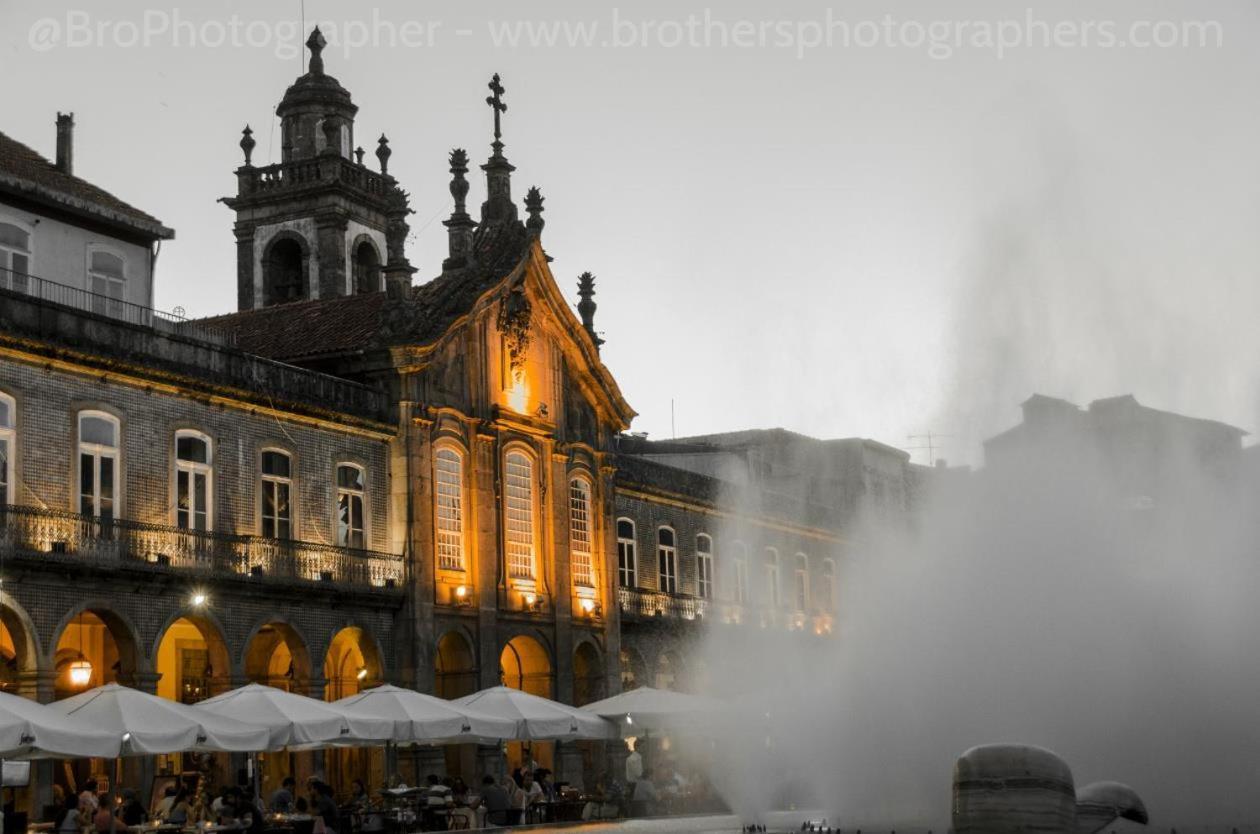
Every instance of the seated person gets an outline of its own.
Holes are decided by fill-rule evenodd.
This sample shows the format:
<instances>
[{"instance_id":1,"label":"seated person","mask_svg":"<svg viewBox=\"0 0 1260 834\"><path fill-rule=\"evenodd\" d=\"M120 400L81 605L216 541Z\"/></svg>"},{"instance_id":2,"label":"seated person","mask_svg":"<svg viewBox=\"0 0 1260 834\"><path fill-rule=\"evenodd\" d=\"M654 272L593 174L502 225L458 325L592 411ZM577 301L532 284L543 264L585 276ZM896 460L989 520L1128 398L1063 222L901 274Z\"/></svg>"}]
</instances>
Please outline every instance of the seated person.
<instances>
[{"instance_id":1,"label":"seated person","mask_svg":"<svg viewBox=\"0 0 1260 834\"><path fill-rule=\"evenodd\" d=\"M137 798L135 790L131 788L123 788L121 794L123 802L120 813L123 824L129 826L139 825L147 821L148 817L143 805Z\"/></svg>"},{"instance_id":2,"label":"seated person","mask_svg":"<svg viewBox=\"0 0 1260 834\"><path fill-rule=\"evenodd\" d=\"M291 776L287 776L282 781L281 787L272 794L270 804L271 810L278 813L291 813L295 802L296 780Z\"/></svg>"},{"instance_id":3,"label":"seated person","mask_svg":"<svg viewBox=\"0 0 1260 834\"><path fill-rule=\"evenodd\" d=\"M641 808L643 813L648 816L653 816L660 813L660 797L653 779L653 775L651 769L645 768L641 778L635 784L632 801Z\"/></svg>"}]
</instances>

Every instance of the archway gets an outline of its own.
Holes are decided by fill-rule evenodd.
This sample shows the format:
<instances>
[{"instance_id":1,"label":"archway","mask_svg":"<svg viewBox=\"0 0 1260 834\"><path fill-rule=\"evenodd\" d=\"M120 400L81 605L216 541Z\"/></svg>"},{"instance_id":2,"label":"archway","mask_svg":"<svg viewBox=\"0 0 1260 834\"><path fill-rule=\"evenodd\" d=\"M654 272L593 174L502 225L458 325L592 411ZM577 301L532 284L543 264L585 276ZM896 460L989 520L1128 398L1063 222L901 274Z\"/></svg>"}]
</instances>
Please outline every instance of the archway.
<instances>
[{"instance_id":1,"label":"archway","mask_svg":"<svg viewBox=\"0 0 1260 834\"><path fill-rule=\"evenodd\" d=\"M457 629L444 633L438 641L434 667L434 692L439 697L451 700L471 694L477 690L477 672L475 656L468 638ZM476 784L477 746L473 744L445 745L446 772L449 776L459 775L470 785Z\"/></svg>"},{"instance_id":2,"label":"archway","mask_svg":"<svg viewBox=\"0 0 1260 834\"><path fill-rule=\"evenodd\" d=\"M0 600L0 691L15 693L21 688L23 676L35 672L38 665L35 635L28 616L4 595Z\"/></svg>"},{"instance_id":3,"label":"archway","mask_svg":"<svg viewBox=\"0 0 1260 834\"><path fill-rule=\"evenodd\" d=\"M380 258L376 247L370 239L364 238L359 241L353 251L352 269L353 277L353 293L358 294L365 294L379 291L381 279Z\"/></svg>"},{"instance_id":4,"label":"archway","mask_svg":"<svg viewBox=\"0 0 1260 834\"><path fill-rule=\"evenodd\" d=\"M263 270L264 306L268 306L301 300L306 297L306 283L305 248L296 238L286 236L275 240L268 246L267 253L263 260Z\"/></svg>"},{"instance_id":5,"label":"archway","mask_svg":"<svg viewBox=\"0 0 1260 834\"><path fill-rule=\"evenodd\" d=\"M383 678L383 667L380 652L374 640L364 629L356 626L347 626L338 631L330 642L324 661L325 700L330 702L354 695L381 682ZM326 750L325 755L326 777L329 783L343 792L348 793L353 779L363 779L370 792L384 786L384 749L377 747L359 747Z\"/></svg>"},{"instance_id":6,"label":"archway","mask_svg":"<svg viewBox=\"0 0 1260 834\"><path fill-rule=\"evenodd\" d=\"M156 695L185 704L193 704L226 690L231 681L231 658L220 627L207 614L186 614L173 620L163 631L153 654L155 669L158 675ZM184 772L197 767L202 758L192 754L174 754L157 758L158 772ZM211 766L211 778L214 784L222 784L229 773L230 761L228 755L221 754L205 759Z\"/></svg>"},{"instance_id":7,"label":"archway","mask_svg":"<svg viewBox=\"0 0 1260 834\"><path fill-rule=\"evenodd\" d=\"M511 639L503 648L500 658L500 676L502 684L544 698L552 698L552 666L549 654L540 642L532 637L521 635ZM525 766L532 760L542 767L554 769L554 744L550 742L539 742L527 743L513 742L508 744L507 757L509 768Z\"/></svg>"},{"instance_id":8,"label":"archway","mask_svg":"<svg viewBox=\"0 0 1260 834\"><path fill-rule=\"evenodd\" d=\"M600 700L605 697L604 676L602 658L597 648L588 641L578 644L574 654L573 670L574 692L574 706L580 706Z\"/></svg>"},{"instance_id":9,"label":"archway","mask_svg":"<svg viewBox=\"0 0 1260 834\"><path fill-rule=\"evenodd\" d=\"M641 654L635 649L631 647L622 647L619 655L621 679L621 690L628 691L646 684L646 666Z\"/></svg>"},{"instance_id":10,"label":"archway","mask_svg":"<svg viewBox=\"0 0 1260 834\"><path fill-rule=\"evenodd\" d=\"M305 695L310 695L311 664L306 642L291 624L273 621L261 625L247 643L242 663L247 680ZM259 756L259 773L263 796L270 796L280 785L285 776L292 775L300 781L313 773L314 767L313 754L309 752L297 753L282 751Z\"/></svg>"},{"instance_id":11,"label":"archway","mask_svg":"<svg viewBox=\"0 0 1260 834\"><path fill-rule=\"evenodd\" d=\"M679 691L683 691L683 669L680 657L674 651L665 651L659 655L655 678L655 688Z\"/></svg>"}]
</instances>

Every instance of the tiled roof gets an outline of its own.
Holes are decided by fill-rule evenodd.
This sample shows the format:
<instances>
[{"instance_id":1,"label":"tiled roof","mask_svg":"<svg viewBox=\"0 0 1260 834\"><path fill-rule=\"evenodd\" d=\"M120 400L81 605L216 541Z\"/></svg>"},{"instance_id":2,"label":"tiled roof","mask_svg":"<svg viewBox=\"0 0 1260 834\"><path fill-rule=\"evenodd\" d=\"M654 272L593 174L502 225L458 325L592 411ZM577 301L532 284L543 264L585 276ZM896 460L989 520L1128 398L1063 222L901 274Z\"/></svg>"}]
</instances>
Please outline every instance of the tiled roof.
<instances>
[{"instance_id":1,"label":"tiled roof","mask_svg":"<svg viewBox=\"0 0 1260 834\"><path fill-rule=\"evenodd\" d=\"M104 190L78 177L62 172L51 162L29 147L0 132L0 190L18 194L45 203L53 203L73 213L124 226L154 238L169 239L174 237L174 231L166 227L156 218L130 205Z\"/></svg>"}]
</instances>

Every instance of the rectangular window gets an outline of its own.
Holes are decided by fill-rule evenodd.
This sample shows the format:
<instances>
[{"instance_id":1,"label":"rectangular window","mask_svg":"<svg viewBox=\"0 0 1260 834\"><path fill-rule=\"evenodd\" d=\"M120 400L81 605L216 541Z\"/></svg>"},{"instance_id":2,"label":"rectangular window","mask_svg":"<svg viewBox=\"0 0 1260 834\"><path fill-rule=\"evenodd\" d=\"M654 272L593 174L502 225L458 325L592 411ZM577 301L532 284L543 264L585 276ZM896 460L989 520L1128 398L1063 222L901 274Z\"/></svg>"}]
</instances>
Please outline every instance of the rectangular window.
<instances>
[{"instance_id":1,"label":"rectangular window","mask_svg":"<svg viewBox=\"0 0 1260 834\"><path fill-rule=\"evenodd\" d=\"M571 566L575 586L594 587L591 539L591 487L585 479L576 478L570 481L570 530Z\"/></svg>"},{"instance_id":2,"label":"rectangular window","mask_svg":"<svg viewBox=\"0 0 1260 834\"><path fill-rule=\"evenodd\" d=\"M111 522L115 516L118 467L118 422L111 416L97 412L85 412L79 416L79 479L80 485L79 508L80 514Z\"/></svg>"},{"instance_id":3,"label":"rectangular window","mask_svg":"<svg viewBox=\"0 0 1260 834\"><path fill-rule=\"evenodd\" d=\"M102 251L93 251L90 255L88 282L88 290L92 295L92 312L121 318L123 314L123 301L125 289L125 264L122 258L111 253Z\"/></svg>"},{"instance_id":4,"label":"rectangular window","mask_svg":"<svg viewBox=\"0 0 1260 834\"><path fill-rule=\"evenodd\" d=\"M337 467L337 546L363 550L366 546L364 515L365 491L363 470L357 466L345 464Z\"/></svg>"},{"instance_id":5,"label":"rectangular window","mask_svg":"<svg viewBox=\"0 0 1260 834\"><path fill-rule=\"evenodd\" d=\"M211 529L209 512L211 483L210 443L208 439L191 433L181 433L176 435L176 523L180 529L207 531Z\"/></svg>"},{"instance_id":6,"label":"rectangular window","mask_svg":"<svg viewBox=\"0 0 1260 834\"><path fill-rule=\"evenodd\" d=\"M809 603L808 572L808 560L806 556L798 553L795 558L795 602L797 611L803 613L808 609Z\"/></svg>"},{"instance_id":7,"label":"rectangular window","mask_svg":"<svg viewBox=\"0 0 1260 834\"><path fill-rule=\"evenodd\" d=\"M261 533L265 538L292 539L291 494L292 483L291 476L291 462L289 456L282 452L268 451L263 453L261 481L262 495L262 518Z\"/></svg>"},{"instance_id":8,"label":"rectangular window","mask_svg":"<svg viewBox=\"0 0 1260 834\"><path fill-rule=\"evenodd\" d=\"M773 608L778 608L780 601L779 570L778 552L773 548L767 548L764 557L764 566L766 590L766 604Z\"/></svg>"},{"instance_id":9,"label":"rectangular window","mask_svg":"<svg viewBox=\"0 0 1260 834\"><path fill-rule=\"evenodd\" d=\"M711 598L713 593L713 567L712 538L704 533L697 537L697 596L707 599Z\"/></svg>"},{"instance_id":10,"label":"rectangular window","mask_svg":"<svg viewBox=\"0 0 1260 834\"><path fill-rule=\"evenodd\" d=\"M737 542L733 546L734 556L734 584L735 602L742 605L748 603L749 597L748 552L744 544Z\"/></svg>"},{"instance_id":11,"label":"rectangular window","mask_svg":"<svg viewBox=\"0 0 1260 834\"><path fill-rule=\"evenodd\" d=\"M435 455L435 503L438 567L445 570L465 571L465 562L463 540L463 491L462 458L458 452L449 448L440 448Z\"/></svg>"},{"instance_id":12,"label":"rectangular window","mask_svg":"<svg viewBox=\"0 0 1260 834\"><path fill-rule=\"evenodd\" d=\"M677 594L677 554L674 536L674 532L668 528L661 528L658 532L658 590L670 594Z\"/></svg>"},{"instance_id":13,"label":"rectangular window","mask_svg":"<svg viewBox=\"0 0 1260 834\"><path fill-rule=\"evenodd\" d=\"M514 452L507 455L505 461L505 480L506 550L509 576L518 579L534 579L534 514L533 491L533 461L523 453Z\"/></svg>"},{"instance_id":14,"label":"rectangular window","mask_svg":"<svg viewBox=\"0 0 1260 834\"><path fill-rule=\"evenodd\" d=\"M15 444L15 402L5 395L0 395L0 507L17 502L13 481L13 463Z\"/></svg>"},{"instance_id":15,"label":"rectangular window","mask_svg":"<svg viewBox=\"0 0 1260 834\"><path fill-rule=\"evenodd\" d=\"M637 548L635 538L635 528L633 522L627 519L619 519L617 523L618 579L621 587L633 588L637 586Z\"/></svg>"},{"instance_id":16,"label":"rectangular window","mask_svg":"<svg viewBox=\"0 0 1260 834\"><path fill-rule=\"evenodd\" d=\"M0 222L0 287L18 292L25 293L29 291L29 278L30 234L15 225Z\"/></svg>"}]
</instances>

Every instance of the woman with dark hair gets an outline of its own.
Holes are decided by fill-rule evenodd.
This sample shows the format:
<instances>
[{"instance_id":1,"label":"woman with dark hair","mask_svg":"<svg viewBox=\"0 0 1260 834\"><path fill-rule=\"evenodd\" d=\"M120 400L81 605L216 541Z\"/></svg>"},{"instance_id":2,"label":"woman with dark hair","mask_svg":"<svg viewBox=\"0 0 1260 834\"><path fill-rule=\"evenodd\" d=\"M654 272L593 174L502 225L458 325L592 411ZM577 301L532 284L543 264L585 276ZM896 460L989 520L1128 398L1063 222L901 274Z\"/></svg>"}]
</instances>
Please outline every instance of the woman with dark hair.
<instances>
[{"instance_id":1,"label":"woman with dark hair","mask_svg":"<svg viewBox=\"0 0 1260 834\"><path fill-rule=\"evenodd\" d=\"M332 787L321 781L315 781L312 786L312 806L314 815L323 820L325 831L329 834L337 834L340 824L338 807L334 799Z\"/></svg>"}]
</instances>

